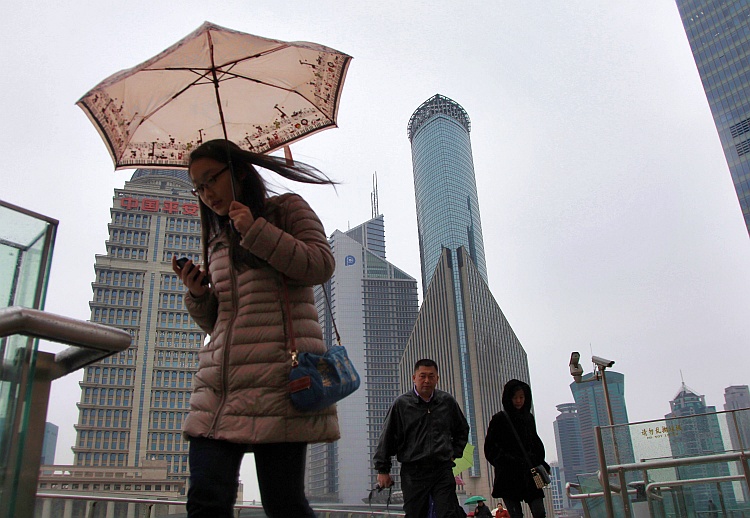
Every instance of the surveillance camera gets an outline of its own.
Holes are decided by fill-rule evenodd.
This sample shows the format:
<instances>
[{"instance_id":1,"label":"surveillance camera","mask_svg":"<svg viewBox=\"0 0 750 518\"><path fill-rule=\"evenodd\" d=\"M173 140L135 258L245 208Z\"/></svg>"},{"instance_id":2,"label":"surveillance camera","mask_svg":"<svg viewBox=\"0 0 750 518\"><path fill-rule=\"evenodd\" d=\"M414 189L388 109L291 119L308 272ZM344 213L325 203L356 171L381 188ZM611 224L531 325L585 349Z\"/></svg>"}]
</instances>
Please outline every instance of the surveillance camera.
<instances>
[{"instance_id":1,"label":"surveillance camera","mask_svg":"<svg viewBox=\"0 0 750 518\"><path fill-rule=\"evenodd\" d=\"M615 362L615 361L596 356L592 356L592 362L601 368L609 368L613 366Z\"/></svg>"},{"instance_id":2,"label":"surveillance camera","mask_svg":"<svg viewBox=\"0 0 750 518\"><path fill-rule=\"evenodd\" d=\"M574 378L575 382L580 382L583 374L583 367L579 365L580 354L577 352L572 352L569 364L570 368L570 373Z\"/></svg>"}]
</instances>

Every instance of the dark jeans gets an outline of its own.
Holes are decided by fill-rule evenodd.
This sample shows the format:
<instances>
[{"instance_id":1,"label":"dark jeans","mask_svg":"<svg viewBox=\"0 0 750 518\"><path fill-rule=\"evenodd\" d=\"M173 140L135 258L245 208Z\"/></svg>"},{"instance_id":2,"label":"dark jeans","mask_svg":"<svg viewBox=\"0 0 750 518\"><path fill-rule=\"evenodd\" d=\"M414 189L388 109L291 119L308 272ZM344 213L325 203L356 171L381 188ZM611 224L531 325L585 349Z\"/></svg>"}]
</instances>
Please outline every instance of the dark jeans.
<instances>
[{"instance_id":1,"label":"dark jeans","mask_svg":"<svg viewBox=\"0 0 750 518\"><path fill-rule=\"evenodd\" d=\"M237 494L241 461L247 450L247 445L203 438L190 438L189 460L190 470L187 510L189 518L232 518ZM304 479L306 443L273 443L253 445L258 482L264 511L269 518L315 517L304 494Z\"/></svg>"},{"instance_id":2,"label":"dark jeans","mask_svg":"<svg viewBox=\"0 0 750 518\"><path fill-rule=\"evenodd\" d=\"M434 507L438 518L465 518L465 514L457 499L455 478L452 472L452 462L439 465L426 465L413 463L403 464L400 473L404 502L403 507L407 518L424 518L428 515L430 495L434 502Z\"/></svg>"},{"instance_id":3,"label":"dark jeans","mask_svg":"<svg viewBox=\"0 0 750 518\"><path fill-rule=\"evenodd\" d=\"M502 498L511 517L512 518L523 518L523 512L521 502L506 498ZM527 503L530 507L533 518L546 518L546 512L543 498L539 498Z\"/></svg>"}]
</instances>

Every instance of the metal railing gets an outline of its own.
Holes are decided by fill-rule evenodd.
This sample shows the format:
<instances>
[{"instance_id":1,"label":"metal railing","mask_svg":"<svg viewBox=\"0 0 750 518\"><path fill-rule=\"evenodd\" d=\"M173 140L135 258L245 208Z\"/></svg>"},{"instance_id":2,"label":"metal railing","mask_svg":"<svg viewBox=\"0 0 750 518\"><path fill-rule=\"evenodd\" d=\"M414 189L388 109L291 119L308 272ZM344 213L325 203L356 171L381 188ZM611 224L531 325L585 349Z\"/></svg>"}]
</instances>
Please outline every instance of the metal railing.
<instances>
[{"instance_id":1,"label":"metal railing","mask_svg":"<svg viewBox=\"0 0 750 518\"><path fill-rule=\"evenodd\" d=\"M10 360L16 362L34 363L33 378L21 380L8 380L5 376L12 376L11 371L4 364L0 375L3 381L10 381L23 385L24 390L17 391L23 399L18 406L19 411L26 410L27 419L18 418L19 425L14 431L9 443L10 459L18 460L5 467L2 476L2 494L10 496L10 502L4 501L0 509L0 517L24 518L33 516L48 403L51 382L110 355L127 349L131 343L131 336L126 331L106 326L21 307L0 308L0 339L4 340L13 335L27 336L29 340L43 339L71 346L56 354L38 351L31 347L25 348L24 357Z\"/></svg>"},{"instance_id":2,"label":"metal railing","mask_svg":"<svg viewBox=\"0 0 750 518\"><path fill-rule=\"evenodd\" d=\"M651 516L666 516L677 498L682 502L677 516L705 516L706 501L711 498L720 506L715 510L723 516L750 516L747 499L737 501L731 484L739 482L745 495L750 494L750 468L748 464L750 445L742 432L750 422L750 409L701 414L658 420L595 428L600 469L594 476L583 477L580 484L566 483L566 493L570 499L582 502L586 517L593 506L598 509L597 516L632 518L635 514L641 516L644 510L634 511L633 502L648 503L648 511ZM608 444L619 441L630 458L623 462L615 461L610 448L605 447L605 436ZM644 452L662 453L657 457L643 459ZM668 502L660 497L660 491L672 495L672 501ZM637 458L643 458L639 463L634 461L635 450L640 452ZM698 445L693 439L699 436L703 442ZM616 501L612 495L620 496ZM696 507L700 501L701 510Z\"/></svg>"},{"instance_id":3,"label":"metal railing","mask_svg":"<svg viewBox=\"0 0 750 518\"><path fill-rule=\"evenodd\" d=\"M174 507L185 509L186 500L182 499L169 500L152 498L121 497L107 496L97 496L89 494L79 494L67 493L36 493L37 500L48 501L61 500L86 502L84 518L93 518L99 515L98 509L103 504L107 507L110 503L114 504L121 503L142 506L140 517L145 518L153 518L159 506L168 507L168 514L174 516L185 516L185 511L176 511ZM370 508L327 507L312 505L313 509L319 518L377 518L402 517L406 514L400 509L395 510L391 507L387 509L381 505ZM261 504L237 503L234 508L235 518L256 516L266 517ZM41 518L55 518L50 508L42 504ZM247 509L250 513L241 513Z\"/></svg>"}]
</instances>

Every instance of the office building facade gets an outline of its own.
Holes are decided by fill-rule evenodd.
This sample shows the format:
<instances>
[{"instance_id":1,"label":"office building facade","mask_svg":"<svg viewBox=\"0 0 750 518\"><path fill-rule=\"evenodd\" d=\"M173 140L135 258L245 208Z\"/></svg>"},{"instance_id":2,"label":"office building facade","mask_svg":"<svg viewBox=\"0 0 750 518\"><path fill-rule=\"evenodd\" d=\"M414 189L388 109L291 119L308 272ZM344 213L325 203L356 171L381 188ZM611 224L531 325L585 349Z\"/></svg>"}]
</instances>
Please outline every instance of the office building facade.
<instances>
[{"instance_id":1,"label":"office building facade","mask_svg":"<svg viewBox=\"0 0 750 518\"><path fill-rule=\"evenodd\" d=\"M750 387L747 385L734 386L726 387L724 393L725 402L724 407L724 411L734 411L730 414L727 414L729 420L728 426L731 449L735 451L746 451L750 450ZM750 501L750 490L746 484L741 484L742 489L741 492L743 499L746 503Z\"/></svg>"},{"instance_id":2,"label":"office building facade","mask_svg":"<svg viewBox=\"0 0 750 518\"><path fill-rule=\"evenodd\" d=\"M579 482L577 475L585 473L583 447L581 439L581 428L576 403L565 403L556 406L559 413L553 424L556 442L556 447L561 483L563 489L568 482L575 483ZM563 492L562 499L564 509L574 507L581 510L581 506L577 501L569 499Z\"/></svg>"},{"instance_id":3,"label":"office building facade","mask_svg":"<svg viewBox=\"0 0 750 518\"><path fill-rule=\"evenodd\" d=\"M483 456L484 435L492 415L501 410L502 388L509 379L516 378L530 383L526 353L489 289L474 169L469 135L471 127L468 115L460 105L444 96L435 95L423 103L410 118L407 129L411 144L423 289L424 297L415 326L405 350L400 366L403 389L410 388L413 365L420 358L428 357L437 360L440 370L440 388L453 394L463 409L470 426L469 442L475 446L474 465L461 475L467 494L490 494L492 484L492 469Z\"/></svg>"},{"instance_id":4,"label":"office building facade","mask_svg":"<svg viewBox=\"0 0 750 518\"><path fill-rule=\"evenodd\" d=\"M45 422L44 436L42 448L40 465L54 464L59 427L51 422Z\"/></svg>"},{"instance_id":5,"label":"office building facade","mask_svg":"<svg viewBox=\"0 0 750 518\"><path fill-rule=\"evenodd\" d=\"M325 340L330 345L336 341L332 317L349 355L361 375L361 385L358 391L337 404L342 439L330 444L310 444L308 454L306 489L312 502L332 501L347 504L362 504L362 499L376 483L376 473L372 468L372 459L387 411L395 398L401 393L398 366L418 313L418 289L416 279L386 261L384 219L382 215L376 215L370 220L346 232L334 231L329 240L336 260L334 276L324 285L316 287L316 300ZM331 305L330 312L322 290L327 292Z\"/></svg>"},{"instance_id":6,"label":"office building facade","mask_svg":"<svg viewBox=\"0 0 750 518\"><path fill-rule=\"evenodd\" d=\"M192 184L186 171L168 170L137 170L123 188L115 190L105 254L96 256L90 321L124 329L132 335L131 348L84 368L75 441L73 448L75 467L140 468L145 460L162 462L166 467L167 478L159 487L166 494L183 493L188 472L188 444L182 437L182 424L188 410L193 377L198 365L198 353L205 336L190 317L182 302L185 287L171 268L172 255L184 256L201 263L199 210L197 201L190 193Z\"/></svg>"},{"instance_id":7,"label":"office building facade","mask_svg":"<svg viewBox=\"0 0 750 518\"><path fill-rule=\"evenodd\" d=\"M677 5L692 53L699 73L732 178L747 229L750 234L750 5L744 0L676 0Z\"/></svg>"}]
</instances>

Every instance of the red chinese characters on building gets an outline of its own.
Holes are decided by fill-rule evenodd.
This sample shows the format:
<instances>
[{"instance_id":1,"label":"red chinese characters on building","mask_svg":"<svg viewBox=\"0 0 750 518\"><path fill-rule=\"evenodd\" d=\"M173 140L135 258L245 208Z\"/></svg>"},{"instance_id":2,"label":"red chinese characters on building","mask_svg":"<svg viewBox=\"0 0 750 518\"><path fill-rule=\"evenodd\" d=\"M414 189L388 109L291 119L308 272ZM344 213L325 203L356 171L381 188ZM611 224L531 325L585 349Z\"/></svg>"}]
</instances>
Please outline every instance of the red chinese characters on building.
<instances>
[{"instance_id":1,"label":"red chinese characters on building","mask_svg":"<svg viewBox=\"0 0 750 518\"><path fill-rule=\"evenodd\" d=\"M181 214L191 216L197 216L199 212L198 204L194 203L182 203L175 201L164 201L160 203L159 199L144 198L140 199L132 197L122 197L120 200L120 206L126 210L140 210L148 212L161 212L169 214Z\"/></svg>"}]
</instances>

